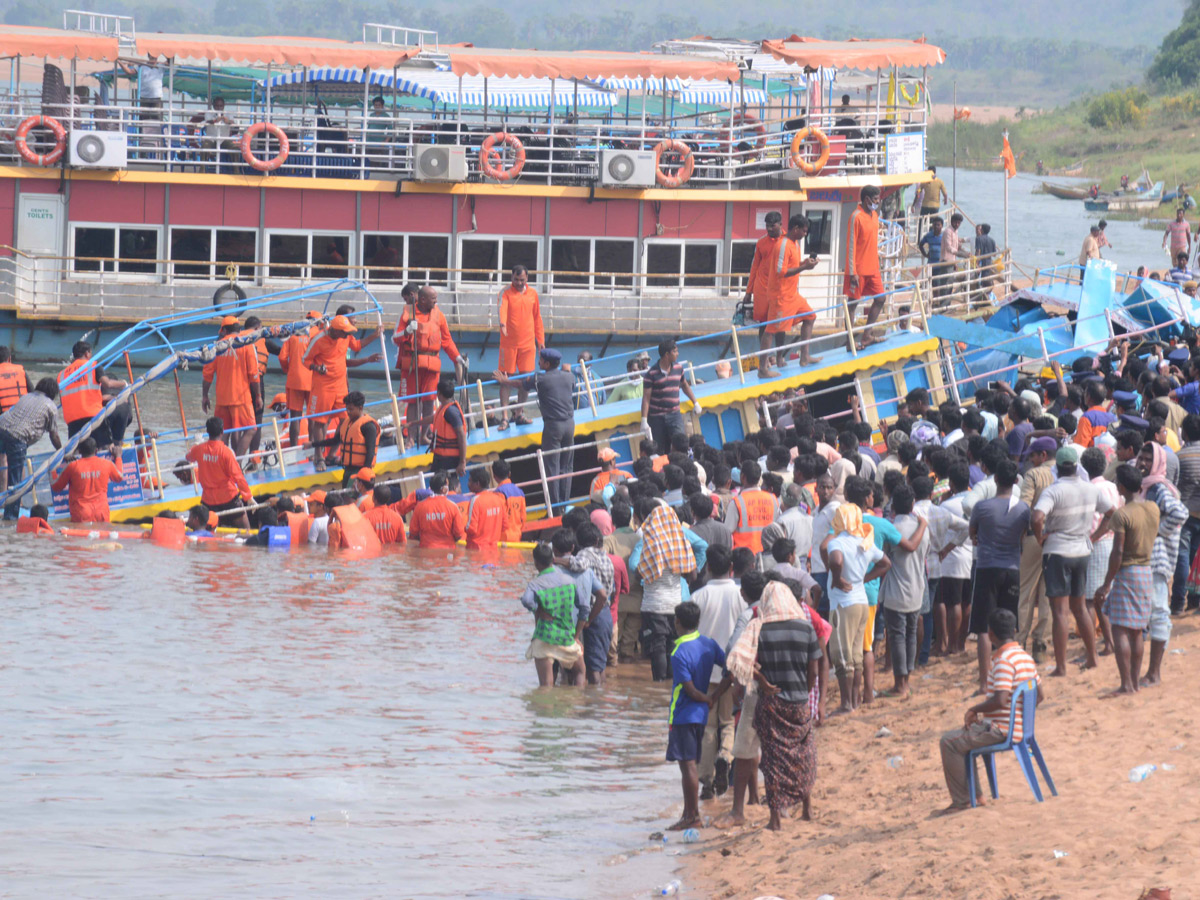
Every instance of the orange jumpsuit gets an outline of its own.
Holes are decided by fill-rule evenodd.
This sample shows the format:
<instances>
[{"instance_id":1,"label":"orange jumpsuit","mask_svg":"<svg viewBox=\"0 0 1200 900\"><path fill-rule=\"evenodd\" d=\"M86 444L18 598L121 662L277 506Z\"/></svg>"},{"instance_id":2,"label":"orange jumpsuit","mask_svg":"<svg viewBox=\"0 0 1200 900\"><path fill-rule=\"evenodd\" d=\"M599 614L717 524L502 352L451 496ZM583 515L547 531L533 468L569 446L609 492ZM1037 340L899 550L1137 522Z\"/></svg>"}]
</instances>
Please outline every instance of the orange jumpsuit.
<instances>
[{"instance_id":1,"label":"orange jumpsuit","mask_svg":"<svg viewBox=\"0 0 1200 900\"><path fill-rule=\"evenodd\" d=\"M345 337L334 339L326 331L312 340L304 358L304 363L311 371L311 411L314 415L313 421L325 423L332 419L340 419L343 415L343 400L348 391L346 362L349 339ZM324 373L314 370L319 364L325 367ZM331 416L319 416L323 413L336 413Z\"/></svg>"},{"instance_id":2,"label":"orange jumpsuit","mask_svg":"<svg viewBox=\"0 0 1200 900\"><path fill-rule=\"evenodd\" d=\"M802 320L815 319L815 315L798 290L799 273L786 277L786 272L799 266L804 258L802 249L798 243L784 236L777 248L769 272L768 290L771 297L767 320L773 322L765 327L768 333L790 332L796 328Z\"/></svg>"},{"instance_id":3,"label":"orange jumpsuit","mask_svg":"<svg viewBox=\"0 0 1200 900\"><path fill-rule=\"evenodd\" d=\"M512 483L511 479L505 479L498 483L494 491L505 499L506 509L505 521L501 539L507 542L520 542L527 518L526 499L523 491Z\"/></svg>"},{"instance_id":4,"label":"orange jumpsuit","mask_svg":"<svg viewBox=\"0 0 1200 900\"><path fill-rule=\"evenodd\" d=\"M227 504L239 495L248 502L252 497L250 489L234 453L226 444L219 440L209 440L190 449L186 455L186 459L197 464L196 476L202 488L201 501L210 508Z\"/></svg>"},{"instance_id":5,"label":"orange jumpsuit","mask_svg":"<svg viewBox=\"0 0 1200 900\"><path fill-rule=\"evenodd\" d=\"M747 292L753 299L753 318L759 322L766 321L769 310L770 295L768 282L772 262L778 249L778 243L785 238L774 238L764 235L758 239L747 283Z\"/></svg>"},{"instance_id":6,"label":"orange jumpsuit","mask_svg":"<svg viewBox=\"0 0 1200 900\"><path fill-rule=\"evenodd\" d=\"M409 529L409 537L418 542L420 546L438 549L452 549L457 545L457 541L465 538L465 524L462 512L456 504L443 495L434 495L418 503L414 509Z\"/></svg>"},{"instance_id":7,"label":"orange jumpsuit","mask_svg":"<svg viewBox=\"0 0 1200 900\"><path fill-rule=\"evenodd\" d=\"M412 308L406 308L402 313L395 332L401 336L398 346L398 367L402 374L404 395L427 394L435 392L441 372L441 362L440 353L444 351L452 359L457 359L461 354L451 335L448 323L443 313L435 307L428 314L417 311L418 332L414 335L403 334L412 318ZM417 381L413 381L413 338L417 337Z\"/></svg>"},{"instance_id":8,"label":"orange jumpsuit","mask_svg":"<svg viewBox=\"0 0 1200 900\"><path fill-rule=\"evenodd\" d=\"M523 292L518 292L510 285L501 292L499 318L507 334L502 333L499 346L500 369L509 375L535 372L536 348L545 344L544 329L537 290L528 285Z\"/></svg>"},{"instance_id":9,"label":"orange jumpsuit","mask_svg":"<svg viewBox=\"0 0 1200 900\"><path fill-rule=\"evenodd\" d=\"M389 506L377 506L365 512L364 517L374 528L382 544L405 544L407 540L402 517Z\"/></svg>"},{"instance_id":10,"label":"orange jumpsuit","mask_svg":"<svg viewBox=\"0 0 1200 900\"><path fill-rule=\"evenodd\" d=\"M507 511L507 504L505 498L494 491L483 491L472 498L468 505L465 530L468 549L495 548L503 537Z\"/></svg>"},{"instance_id":11,"label":"orange jumpsuit","mask_svg":"<svg viewBox=\"0 0 1200 900\"><path fill-rule=\"evenodd\" d=\"M77 459L66 465L51 485L53 492L68 488L70 516L72 522L109 522L108 483L120 483L125 479L119 468L110 459L91 456Z\"/></svg>"},{"instance_id":12,"label":"orange jumpsuit","mask_svg":"<svg viewBox=\"0 0 1200 900\"><path fill-rule=\"evenodd\" d=\"M246 345L227 349L203 367L203 381L210 385L216 380L214 415L221 419L226 430L249 427L253 427L256 423L250 385L260 383L258 360L253 345Z\"/></svg>"},{"instance_id":13,"label":"orange jumpsuit","mask_svg":"<svg viewBox=\"0 0 1200 900\"><path fill-rule=\"evenodd\" d=\"M279 359L280 367L287 377L285 386L288 410L295 415L301 415L306 411L312 387L312 372L302 363L311 341L319 332L319 328L313 327L304 332L290 335L280 348Z\"/></svg>"},{"instance_id":14,"label":"orange jumpsuit","mask_svg":"<svg viewBox=\"0 0 1200 900\"><path fill-rule=\"evenodd\" d=\"M849 300L857 300L865 296L875 296L884 293L878 251L878 236L879 220L878 213L868 213L860 206L853 211L847 227L846 270L843 287L843 292ZM858 291L852 291L850 281L850 276L857 276L859 280Z\"/></svg>"}]
</instances>

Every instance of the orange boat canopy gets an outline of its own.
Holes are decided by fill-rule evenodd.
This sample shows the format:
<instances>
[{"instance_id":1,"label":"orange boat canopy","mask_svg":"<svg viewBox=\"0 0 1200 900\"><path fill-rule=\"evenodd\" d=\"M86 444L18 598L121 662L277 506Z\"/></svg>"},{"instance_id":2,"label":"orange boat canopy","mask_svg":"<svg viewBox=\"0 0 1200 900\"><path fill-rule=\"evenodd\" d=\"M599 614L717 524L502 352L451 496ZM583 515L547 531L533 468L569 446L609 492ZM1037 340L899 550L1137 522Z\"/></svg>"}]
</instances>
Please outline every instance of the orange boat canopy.
<instances>
[{"instance_id":1,"label":"orange boat canopy","mask_svg":"<svg viewBox=\"0 0 1200 900\"><path fill-rule=\"evenodd\" d=\"M865 70L878 70L893 67L912 67L937 65L945 61L946 53L940 48L921 40L879 39L852 39L844 41L832 41L794 35L784 40L763 40L762 50L782 61L799 66L815 68L826 67Z\"/></svg>"},{"instance_id":2,"label":"orange boat canopy","mask_svg":"<svg viewBox=\"0 0 1200 900\"><path fill-rule=\"evenodd\" d=\"M470 47L455 47L447 50L452 73L460 75L579 79L632 77L651 78L682 78L729 81L738 79L737 63L727 60L652 53L638 53L611 51L562 51L504 50Z\"/></svg>"},{"instance_id":3,"label":"orange boat canopy","mask_svg":"<svg viewBox=\"0 0 1200 900\"><path fill-rule=\"evenodd\" d=\"M0 57L22 56L44 58L85 59L112 61L118 57L118 42L117 37L42 27L2 25L0 29Z\"/></svg>"},{"instance_id":4,"label":"orange boat canopy","mask_svg":"<svg viewBox=\"0 0 1200 900\"><path fill-rule=\"evenodd\" d=\"M212 60L244 65L318 66L389 69L400 65L420 52L419 48L342 41L322 38L264 36L234 36L148 34L137 36L136 55L181 60Z\"/></svg>"}]
</instances>

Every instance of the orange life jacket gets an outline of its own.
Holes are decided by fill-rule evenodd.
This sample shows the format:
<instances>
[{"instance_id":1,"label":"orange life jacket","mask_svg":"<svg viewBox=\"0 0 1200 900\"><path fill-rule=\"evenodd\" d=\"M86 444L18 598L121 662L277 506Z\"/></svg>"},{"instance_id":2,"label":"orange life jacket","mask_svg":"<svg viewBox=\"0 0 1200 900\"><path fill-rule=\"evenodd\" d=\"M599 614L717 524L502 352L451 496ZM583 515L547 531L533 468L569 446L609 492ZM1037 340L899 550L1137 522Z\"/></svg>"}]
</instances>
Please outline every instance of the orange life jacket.
<instances>
[{"instance_id":1,"label":"orange life jacket","mask_svg":"<svg viewBox=\"0 0 1200 900\"><path fill-rule=\"evenodd\" d=\"M417 332L409 338L413 342L403 341L400 364L401 371L406 371L411 364L411 354L416 351L418 368L440 370L441 366L442 324L444 317L439 310L434 309L429 314L417 313ZM399 330L403 331L411 319L410 310L406 309L401 317ZM407 343L407 357L404 352L404 347Z\"/></svg>"},{"instance_id":2,"label":"orange life jacket","mask_svg":"<svg viewBox=\"0 0 1200 900\"><path fill-rule=\"evenodd\" d=\"M457 432L446 420L446 415L451 407L458 409L461 417L462 411L457 401L452 400L438 408L434 415L432 427L433 441L431 448L433 455L437 456L459 458L461 448ZM463 417L464 427L465 431L465 417Z\"/></svg>"},{"instance_id":3,"label":"orange life jacket","mask_svg":"<svg viewBox=\"0 0 1200 900\"><path fill-rule=\"evenodd\" d=\"M343 548L367 555L377 555L383 548L374 528L357 507L352 504L335 508L336 522L331 521L331 525L340 524L338 541L335 543L332 533L330 539L330 549Z\"/></svg>"},{"instance_id":4,"label":"orange life jacket","mask_svg":"<svg viewBox=\"0 0 1200 900\"><path fill-rule=\"evenodd\" d=\"M25 371L22 366L9 362L0 364L0 413L5 412L17 403L19 399L27 393L27 379Z\"/></svg>"},{"instance_id":5,"label":"orange life jacket","mask_svg":"<svg viewBox=\"0 0 1200 900\"><path fill-rule=\"evenodd\" d=\"M291 533L291 541L293 547L307 545L309 532L311 526L312 516L299 512L284 512L285 522Z\"/></svg>"},{"instance_id":6,"label":"orange life jacket","mask_svg":"<svg viewBox=\"0 0 1200 900\"><path fill-rule=\"evenodd\" d=\"M367 458L365 437L362 432L362 428L366 423L375 421L372 417L364 412L360 417L352 422L347 419L342 419L338 427L338 436L341 442L340 449L340 457L343 467L352 469L356 471L360 468L374 466L376 453L372 453L370 459ZM378 446L378 425L375 452Z\"/></svg>"},{"instance_id":7,"label":"orange life jacket","mask_svg":"<svg viewBox=\"0 0 1200 900\"><path fill-rule=\"evenodd\" d=\"M26 533L39 535L46 534L52 535L55 533L53 529L46 520L39 517L22 516L17 521L16 533L21 534Z\"/></svg>"},{"instance_id":8,"label":"orange life jacket","mask_svg":"<svg viewBox=\"0 0 1200 900\"><path fill-rule=\"evenodd\" d=\"M737 522L733 531L732 540L734 548L747 547L757 553L762 553L761 531L774 521L775 513L774 496L768 492L754 487L738 494L733 500L738 512Z\"/></svg>"},{"instance_id":9,"label":"orange life jacket","mask_svg":"<svg viewBox=\"0 0 1200 900\"><path fill-rule=\"evenodd\" d=\"M590 486L589 494L600 494L610 483L617 485L624 483L628 480L628 476L620 469L615 468L609 471L603 471L597 474L593 479Z\"/></svg>"},{"instance_id":10,"label":"orange life jacket","mask_svg":"<svg viewBox=\"0 0 1200 900\"><path fill-rule=\"evenodd\" d=\"M57 379L60 386L60 398L64 419L68 423L80 420L91 420L103 407L104 403L100 387L94 369L86 375L75 380L64 388L63 383L78 370L90 363L89 359L77 359L60 372Z\"/></svg>"}]
</instances>

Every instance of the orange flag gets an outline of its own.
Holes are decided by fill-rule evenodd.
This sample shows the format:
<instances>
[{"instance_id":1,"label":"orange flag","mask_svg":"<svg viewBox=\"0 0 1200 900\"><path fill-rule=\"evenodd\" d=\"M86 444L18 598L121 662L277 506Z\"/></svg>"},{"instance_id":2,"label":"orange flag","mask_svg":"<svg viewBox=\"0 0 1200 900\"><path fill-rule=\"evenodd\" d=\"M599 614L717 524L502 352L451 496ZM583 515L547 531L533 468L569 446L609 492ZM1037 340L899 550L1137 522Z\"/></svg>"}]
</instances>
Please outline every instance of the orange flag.
<instances>
[{"instance_id":1,"label":"orange flag","mask_svg":"<svg viewBox=\"0 0 1200 900\"><path fill-rule=\"evenodd\" d=\"M1003 148L1001 158L1008 178L1014 177L1017 173L1017 169L1015 159L1008 140L1007 133L1003 138Z\"/></svg>"}]
</instances>

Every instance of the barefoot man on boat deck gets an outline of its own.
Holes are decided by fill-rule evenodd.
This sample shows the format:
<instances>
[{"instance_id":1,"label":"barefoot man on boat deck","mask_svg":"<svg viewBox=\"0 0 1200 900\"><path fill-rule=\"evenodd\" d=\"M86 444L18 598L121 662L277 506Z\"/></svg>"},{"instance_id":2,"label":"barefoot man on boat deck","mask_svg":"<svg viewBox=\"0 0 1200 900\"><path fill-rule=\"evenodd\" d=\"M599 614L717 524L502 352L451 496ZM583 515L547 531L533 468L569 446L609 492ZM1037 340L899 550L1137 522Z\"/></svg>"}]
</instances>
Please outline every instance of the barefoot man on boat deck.
<instances>
[{"instance_id":1,"label":"barefoot man on boat deck","mask_svg":"<svg viewBox=\"0 0 1200 900\"><path fill-rule=\"evenodd\" d=\"M778 246L783 237L782 214L776 211L770 211L764 217L766 233L758 239L747 283L747 290L742 302L752 300L753 304L752 316L756 322L766 322L768 318L770 297L769 288L769 277L772 263L776 257ZM766 349L763 344L766 325L759 325L759 344L765 355Z\"/></svg>"},{"instance_id":2,"label":"barefoot man on boat deck","mask_svg":"<svg viewBox=\"0 0 1200 900\"><path fill-rule=\"evenodd\" d=\"M257 356L254 344L248 343L238 347L229 346L203 368L202 409L207 414L211 409L227 430L241 429L230 437L230 444L239 459L247 454L254 434L253 427L263 402ZM240 336L242 329L235 316L227 316L222 321L219 339L225 341ZM216 385L216 400L215 409L211 406L210 391L215 379Z\"/></svg>"},{"instance_id":3,"label":"barefoot man on boat deck","mask_svg":"<svg viewBox=\"0 0 1200 900\"><path fill-rule=\"evenodd\" d=\"M511 284L500 293L500 368L507 376L534 373L537 355L545 344L544 328L537 291L528 284L528 273L525 266L517 265L512 270ZM524 408L529 392L526 381L518 381L518 408L513 417L516 424L529 424ZM499 387L501 409L500 430L508 429L509 419L508 407L510 390L509 382L502 382Z\"/></svg>"},{"instance_id":4,"label":"barefoot man on boat deck","mask_svg":"<svg viewBox=\"0 0 1200 900\"><path fill-rule=\"evenodd\" d=\"M766 335L759 358L759 378L778 377L779 371L767 369L767 357L772 347L780 347L788 343L788 337L798 321L801 329L800 366L809 366L820 359L810 356L810 343L816 318L805 298L798 291L799 274L817 266L817 255L804 256L803 242L808 232L808 219L803 215L794 215L789 219L787 236L779 244L770 269L768 287L770 297Z\"/></svg>"},{"instance_id":5,"label":"barefoot man on boat deck","mask_svg":"<svg viewBox=\"0 0 1200 900\"><path fill-rule=\"evenodd\" d=\"M860 349L871 343L870 328L878 318L885 303L884 288L881 277L878 246L880 188L869 184L861 190L860 204L851 214L847 229L846 270L843 290L847 299L848 315L851 328L847 337L848 343L853 341L853 325L857 304L864 297L870 299L866 325L860 343Z\"/></svg>"}]
</instances>

